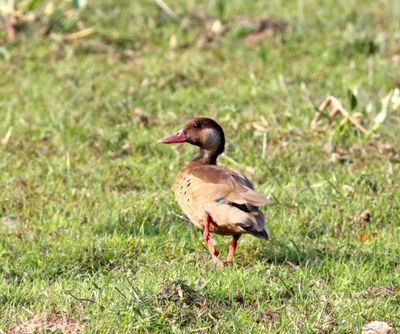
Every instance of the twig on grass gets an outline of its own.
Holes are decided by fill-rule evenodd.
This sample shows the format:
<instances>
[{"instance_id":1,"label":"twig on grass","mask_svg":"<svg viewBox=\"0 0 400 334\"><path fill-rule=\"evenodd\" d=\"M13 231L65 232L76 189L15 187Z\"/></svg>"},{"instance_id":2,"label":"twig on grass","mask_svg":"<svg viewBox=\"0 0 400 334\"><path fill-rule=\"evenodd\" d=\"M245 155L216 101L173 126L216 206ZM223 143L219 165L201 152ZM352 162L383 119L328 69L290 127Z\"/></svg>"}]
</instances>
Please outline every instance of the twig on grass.
<instances>
[{"instance_id":1,"label":"twig on grass","mask_svg":"<svg viewBox=\"0 0 400 334\"><path fill-rule=\"evenodd\" d=\"M314 118L311 123L311 129L317 129L317 124L323 112L326 108L331 107L332 111L328 114L328 119L330 123L340 114L344 117L340 124L342 126L348 121L354 125L359 131L365 135L369 133L367 129L362 126L357 120L362 114L358 113L351 114L344 108L339 100L333 96L328 96L322 103L319 107L317 112Z\"/></svg>"},{"instance_id":2,"label":"twig on grass","mask_svg":"<svg viewBox=\"0 0 400 334\"><path fill-rule=\"evenodd\" d=\"M71 291L66 290L67 294L71 296L74 299L78 301L87 302L96 303L96 301L92 298L88 299L90 298L81 298L74 296L71 292Z\"/></svg>"}]
</instances>

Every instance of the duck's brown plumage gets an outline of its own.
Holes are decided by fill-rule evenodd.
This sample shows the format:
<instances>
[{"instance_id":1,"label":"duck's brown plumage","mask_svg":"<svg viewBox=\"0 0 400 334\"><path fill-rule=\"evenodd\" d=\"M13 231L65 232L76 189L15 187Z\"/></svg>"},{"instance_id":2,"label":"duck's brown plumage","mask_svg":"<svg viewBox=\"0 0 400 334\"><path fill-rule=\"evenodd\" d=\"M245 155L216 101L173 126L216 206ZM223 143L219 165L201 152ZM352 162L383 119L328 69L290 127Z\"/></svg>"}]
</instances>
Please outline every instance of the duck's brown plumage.
<instances>
[{"instance_id":1,"label":"duck's brown plumage","mask_svg":"<svg viewBox=\"0 0 400 334\"><path fill-rule=\"evenodd\" d=\"M204 229L205 215L209 215L211 222L209 229L213 233L236 236L236 241L241 234L248 233L265 239L269 238L264 228L264 216L258 207L269 202L265 197L255 192L251 183L245 176L234 170L216 164L218 155L223 152L225 141L223 130L216 122L208 118L195 118L187 123L184 129L180 130L177 134L169 136L160 140L161 143L188 142L200 147L200 154L181 170L177 176L174 189L177 201L183 211L194 225L200 229Z\"/></svg>"},{"instance_id":2,"label":"duck's brown plumage","mask_svg":"<svg viewBox=\"0 0 400 334\"><path fill-rule=\"evenodd\" d=\"M175 192L178 203L184 212L189 218L193 224L199 228L203 229L203 218L205 213L209 214L213 221L210 231L218 234L229 235L248 233L252 233L258 236L262 236L264 217L262 213L258 210L258 206L269 203L264 197L255 192L249 180L244 176L238 172L221 166L213 165L203 165L196 162L192 162L184 168L179 173L175 183Z\"/></svg>"}]
</instances>

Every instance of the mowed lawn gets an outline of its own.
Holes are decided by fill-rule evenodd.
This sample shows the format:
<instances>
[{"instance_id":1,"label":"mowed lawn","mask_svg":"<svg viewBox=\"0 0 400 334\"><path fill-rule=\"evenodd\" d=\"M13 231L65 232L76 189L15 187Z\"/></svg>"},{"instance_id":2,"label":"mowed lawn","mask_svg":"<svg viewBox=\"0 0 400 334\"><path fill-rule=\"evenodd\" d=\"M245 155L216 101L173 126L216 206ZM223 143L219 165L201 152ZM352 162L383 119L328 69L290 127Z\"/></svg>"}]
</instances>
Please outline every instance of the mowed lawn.
<instances>
[{"instance_id":1,"label":"mowed lawn","mask_svg":"<svg viewBox=\"0 0 400 334\"><path fill-rule=\"evenodd\" d=\"M0 333L19 333L34 327L37 333L48 333L51 323L62 332L109 333L358 333L362 325L374 320L385 321L397 331L400 326L400 97L395 90L400 84L400 4L397 0L261 1L232 0L193 1L165 1L170 8L163 8L164 1L91 0L80 13L65 12L69 5L49 17L43 6L33 10L40 20L19 26L14 44L7 44L1 32L0 68ZM270 242L246 236L240 240L234 265L215 271L199 230L185 223L171 188L177 171L197 152L191 145L171 146L157 145L157 139L178 130L191 117L197 115L213 117L224 127L227 140L226 150L219 163L243 171L253 182L257 191L273 199L273 205L264 208ZM310 126L319 106L329 94L335 96L368 132L364 133L340 115L329 121L330 108L326 109L315 126ZM94 26L95 32L80 38L63 36ZM229 239L216 236L217 247L225 257ZM44 36L42 27L52 27Z\"/></svg>"}]
</instances>

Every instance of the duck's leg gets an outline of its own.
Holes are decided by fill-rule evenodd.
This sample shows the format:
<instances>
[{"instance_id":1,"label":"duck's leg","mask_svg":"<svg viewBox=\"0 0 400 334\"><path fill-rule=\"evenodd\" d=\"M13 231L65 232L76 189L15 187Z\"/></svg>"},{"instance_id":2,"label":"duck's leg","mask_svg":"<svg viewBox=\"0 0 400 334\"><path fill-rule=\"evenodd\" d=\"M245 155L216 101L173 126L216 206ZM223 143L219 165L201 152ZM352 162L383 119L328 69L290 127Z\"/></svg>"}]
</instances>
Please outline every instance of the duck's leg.
<instances>
[{"instance_id":1,"label":"duck's leg","mask_svg":"<svg viewBox=\"0 0 400 334\"><path fill-rule=\"evenodd\" d=\"M208 213L205 213L204 217L204 221L203 238L206 244L208 249L212 256L213 261L216 262L220 262L218 258L219 253L218 252L215 248L214 243L210 235L209 229L210 229L211 220L212 220Z\"/></svg>"},{"instance_id":2,"label":"duck's leg","mask_svg":"<svg viewBox=\"0 0 400 334\"><path fill-rule=\"evenodd\" d=\"M233 237L228 249L228 253L227 260L224 262L227 264L231 263L233 259L235 251L236 250L238 241L241 235L233 235Z\"/></svg>"}]
</instances>

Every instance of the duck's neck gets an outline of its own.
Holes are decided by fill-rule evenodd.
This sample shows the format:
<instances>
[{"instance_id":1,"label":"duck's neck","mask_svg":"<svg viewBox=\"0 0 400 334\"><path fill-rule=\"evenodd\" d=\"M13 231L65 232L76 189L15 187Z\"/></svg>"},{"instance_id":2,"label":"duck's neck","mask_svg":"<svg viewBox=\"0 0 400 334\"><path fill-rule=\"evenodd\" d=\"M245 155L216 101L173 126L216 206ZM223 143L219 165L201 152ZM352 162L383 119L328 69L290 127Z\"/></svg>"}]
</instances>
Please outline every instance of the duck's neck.
<instances>
[{"instance_id":1,"label":"duck's neck","mask_svg":"<svg viewBox=\"0 0 400 334\"><path fill-rule=\"evenodd\" d=\"M204 148L203 145L194 144L200 148L200 150L198 155L192 159L192 163L203 165L216 165L218 156L224 152L225 144L225 139L224 134L222 128L219 128L219 130L217 134L213 133L213 138L217 137L218 138L217 143L218 144L213 146L208 149Z\"/></svg>"},{"instance_id":2,"label":"duck's neck","mask_svg":"<svg viewBox=\"0 0 400 334\"><path fill-rule=\"evenodd\" d=\"M200 146L200 151L198 155L191 161L194 163L204 165L216 165L218 156L224 152L225 141L222 133L221 139L217 148L212 150L208 150L201 147Z\"/></svg>"},{"instance_id":3,"label":"duck's neck","mask_svg":"<svg viewBox=\"0 0 400 334\"><path fill-rule=\"evenodd\" d=\"M217 164L217 160L219 153L216 151L209 151L201 148L200 153L191 161L202 165L215 165Z\"/></svg>"}]
</instances>

